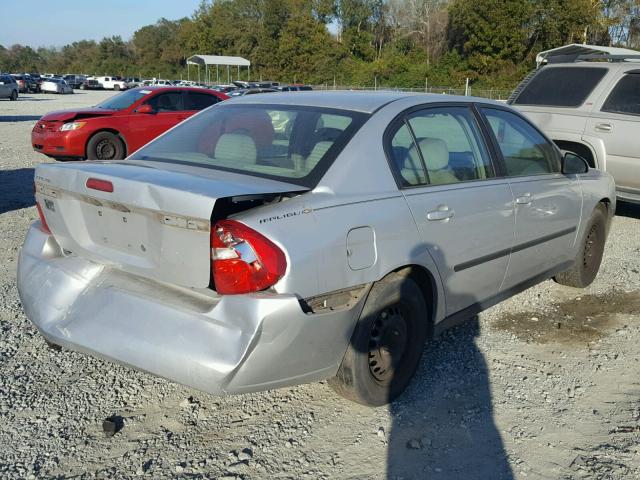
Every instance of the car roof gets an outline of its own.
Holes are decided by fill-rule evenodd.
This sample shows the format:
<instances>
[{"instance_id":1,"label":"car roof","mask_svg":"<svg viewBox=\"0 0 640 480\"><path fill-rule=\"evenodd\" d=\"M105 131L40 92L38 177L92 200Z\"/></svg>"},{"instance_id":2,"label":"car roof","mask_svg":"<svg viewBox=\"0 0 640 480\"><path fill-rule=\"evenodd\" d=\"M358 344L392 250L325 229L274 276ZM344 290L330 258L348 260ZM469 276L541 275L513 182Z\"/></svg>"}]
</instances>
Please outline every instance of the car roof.
<instances>
[{"instance_id":1,"label":"car roof","mask_svg":"<svg viewBox=\"0 0 640 480\"><path fill-rule=\"evenodd\" d=\"M619 69L636 69L640 68L640 61L617 61L613 62L599 61L580 61L578 62L559 62L547 64L537 70L540 70L554 68L596 68Z\"/></svg>"},{"instance_id":2,"label":"car roof","mask_svg":"<svg viewBox=\"0 0 640 480\"><path fill-rule=\"evenodd\" d=\"M162 91L178 90L183 91L192 91L200 93L204 92L213 94L213 95L221 93L210 89L206 89L195 87L182 86L168 85L152 85L146 86L137 87L130 90Z\"/></svg>"},{"instance_id":3,"label":"car roof","mask_svg":"<svg viewBox=\"0 0 640 480\"><path fill-rule=\"evenodd\" d=\"M444 102L467 102L476 101L486 103L498 103L487 99L465 96L460 96L433 94L426 94L407 92L379 91L372 92L364 91L299 91L294 93L288 92L276 92L269 95L256 95L234 96L233 104L270 104L333 108L334 109L357 111L365 113L372 113L392 102L407 98L414 98L416 104Z\"/></svg>"}]
</instances>

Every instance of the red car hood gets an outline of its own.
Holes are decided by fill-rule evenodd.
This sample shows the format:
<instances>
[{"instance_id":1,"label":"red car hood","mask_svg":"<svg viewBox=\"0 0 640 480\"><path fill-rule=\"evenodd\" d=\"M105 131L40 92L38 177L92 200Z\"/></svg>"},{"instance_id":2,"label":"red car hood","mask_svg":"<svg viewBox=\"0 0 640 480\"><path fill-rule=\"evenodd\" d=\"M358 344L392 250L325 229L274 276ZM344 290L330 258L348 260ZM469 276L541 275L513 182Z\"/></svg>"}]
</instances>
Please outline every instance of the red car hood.
<instances>
[{"instance_id":1,"label":"red car hood","mask_svg":"<svg viewBox=\"0 0 640 480\"><path fill-rule=\"evenodd\" d=\"M89 108L85 109L61 110L48 113L40 119L44 121L67 121L75 119L87 118L101 116L110 116L117 112L116 110L112 110L99 108Z\"/></svg>"}]
</instances>

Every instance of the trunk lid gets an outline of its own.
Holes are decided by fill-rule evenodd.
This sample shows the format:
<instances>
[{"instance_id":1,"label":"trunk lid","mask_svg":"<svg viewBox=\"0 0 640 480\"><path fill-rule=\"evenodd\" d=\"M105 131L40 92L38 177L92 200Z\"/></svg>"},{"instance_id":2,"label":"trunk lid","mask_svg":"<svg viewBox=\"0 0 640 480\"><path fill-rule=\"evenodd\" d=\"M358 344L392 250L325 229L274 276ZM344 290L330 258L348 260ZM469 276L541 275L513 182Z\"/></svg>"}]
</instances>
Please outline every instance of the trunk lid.
<instances>
[{"instance_id":1,"label":"trunk lid","mask_svg":"<svg viewBox=\"0 0 640 480\"><path fill-rule=\"evenodd\" d=\"M41 164L35 170L36 198L40 204L51 232L64 250L93 261L149 278L192 288L206 288L210 281L210 220L216 200L224 197L306 191L303 187L278 181L198 167L169 165L165 168L155 168L144 162L88 162L69 164ZM102 191L86 187L89 179L111 182L114 192Z\"/></svg>"}]
</instances>

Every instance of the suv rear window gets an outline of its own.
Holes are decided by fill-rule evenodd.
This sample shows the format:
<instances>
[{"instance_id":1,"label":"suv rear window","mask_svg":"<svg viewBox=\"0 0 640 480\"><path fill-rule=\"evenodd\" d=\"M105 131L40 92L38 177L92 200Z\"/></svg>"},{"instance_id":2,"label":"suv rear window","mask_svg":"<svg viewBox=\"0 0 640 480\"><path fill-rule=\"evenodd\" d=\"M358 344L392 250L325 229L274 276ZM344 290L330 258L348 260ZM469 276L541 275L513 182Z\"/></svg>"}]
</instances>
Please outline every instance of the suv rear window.
<instances>
[{"instance_id":1,"label":"suv rear window","mask_svg":"<svg viewBox=\"0 0 640 480\"><path fill-rule=\"evenodd\" d=\"M577 107L583 104L586 99L607 72L607 68L571 67L543 67L525 86L513 103L517 105L533 105L563 107Z\"/></svg>"},{"instance_id":2,"label":"suv rear window","mask_svg":"<svg viewBox=\"0 0 640 480\"><path fill-rule=\"evenodd\" d=\"M133 155L131 160L141 160L188 164L279 180L311 188L315 186L351 137L364 122L369 115L351 111L332 109L283 105L236 105L224 102L199 114L184 122Z\"/></svg>"}]
</instances>

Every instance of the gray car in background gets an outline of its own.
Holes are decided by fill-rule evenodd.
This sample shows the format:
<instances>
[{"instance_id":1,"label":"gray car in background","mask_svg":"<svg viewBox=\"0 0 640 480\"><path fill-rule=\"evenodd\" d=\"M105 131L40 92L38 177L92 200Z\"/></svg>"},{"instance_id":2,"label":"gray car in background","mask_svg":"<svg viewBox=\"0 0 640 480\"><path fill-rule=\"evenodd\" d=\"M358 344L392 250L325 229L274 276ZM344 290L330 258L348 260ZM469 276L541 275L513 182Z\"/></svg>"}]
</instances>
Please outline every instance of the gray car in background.
<instances>
[{"instance_id":1,"label":"gray car in background","mask_svg":"<svg viewBox=\"0 0 640 480\"><path fill-rule=\"evenodd\" d=\"M618 198L640 204L640 57L588 55L576 58L573 62L551 64L543 67L528 76L514 92L509 102L527 115L563 150L573 152L585 158L591 166L609 172L615 179Z\"/></svg>"},{"instance_id":2,"label":"gray car in background","mask_svg":"<svg viewBox=\"0 0 640 480\"><path fill-rule=\"evenodd\" d=\"M533 125L510 107L480 99L395 93L303 92L242 97L216 105L184 121L123 161L41 164L35 170L36 201L40 219L31 226L19 257L18 287L24 311L48 342L118 362L215 394L251 392L326 379L343 396L366 405L381 405L393 400L406 388L416 369L425 343L442 330L551 276L561 284L587 287L597 275L616 198L611 175L588 167L583 158L562 152Z\"/></svg>"},{"instance_id":3,"label":"gray car in background","mask_svg":"<svg viewBox=\"0 0 640 480\"><path fill-rule=\"evenodd\" d=\"M0 98L8 98L14 101L18 99L19 93L19 87L15 79L11 75L7 74L0 74Z\"/></svg>"}]
</instances>

